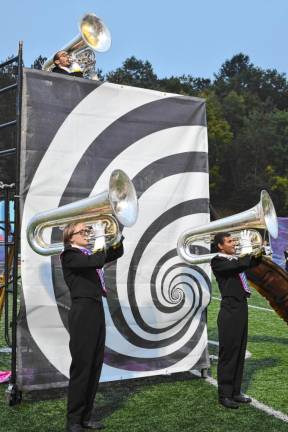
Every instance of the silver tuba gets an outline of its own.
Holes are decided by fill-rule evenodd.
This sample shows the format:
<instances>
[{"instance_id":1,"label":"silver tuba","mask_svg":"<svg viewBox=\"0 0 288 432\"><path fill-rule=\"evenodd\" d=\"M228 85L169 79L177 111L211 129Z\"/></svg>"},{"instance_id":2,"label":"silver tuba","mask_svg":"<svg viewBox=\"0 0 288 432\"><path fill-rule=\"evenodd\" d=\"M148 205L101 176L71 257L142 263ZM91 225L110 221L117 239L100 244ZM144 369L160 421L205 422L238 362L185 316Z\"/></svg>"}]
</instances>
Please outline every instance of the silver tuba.
<instances>
[{"instance_id":1,"label":"silver tuba","mask_svg":"<svg viewBox=\"0 0 288 432\"><path fill-rule=\"evenodd\" d=\"M106 244L108 245L114 242L119 232L119 223L124 226L129 227L136 222L138 214L138 202L136 192L133 184L127 175L121 170L118 169L113 171L110 177L108 191L50 210L36 214L28 223L26 231L28 242L33 250L38 254L46 256L59 254L63 249L63 242L50 244L45 241L43 237L45 229L56 227L63 228L68 224L75 221L89 224L93 224L99 220L105 224L105 228Z\"/></svg>"},{"instance_id":2,"label":"silver tuba","mask_svg":"<svg viewBox=\"0 0 288 432\"><path fill-rule=\"evenodd\" d=\"M241 230L247 229L251 232L253 249L261 248L263 242L262 237L256 229L266 229L273 238L278 238L278 224L277 217L273 203L267 191L262 190L259 203L252 208L243 212L202 225L185 231L180 236L177 245L177 252L179 256L188 263L197 265L198 264L210 262L217 253L213 253L201 255L191 252L191 248L198 250L194 245L200 242L207 243L208 249L216 233L224 231L233 232L233 236L239 239Z\"/></svg>"},{"instance_id":3,"label":"silver tuba","mask_svg":"<svg viewBox=\"0 0 288 432\"><path fill-rule=\"evenodd\" d=\"M92 75L95 71L96 59L95 52L104 52L110 49L111 43L111 37L110 32L102 20L92 13L88 13L82 17L79 23L79 28L80 34L75 37L71 42L58 51L67 51L71 56L73 60L79 64L84 75ZM45 70L50 71L53 64L53 57L51 57L43 64L42 69Z\"/></svg>"}]
</instances>

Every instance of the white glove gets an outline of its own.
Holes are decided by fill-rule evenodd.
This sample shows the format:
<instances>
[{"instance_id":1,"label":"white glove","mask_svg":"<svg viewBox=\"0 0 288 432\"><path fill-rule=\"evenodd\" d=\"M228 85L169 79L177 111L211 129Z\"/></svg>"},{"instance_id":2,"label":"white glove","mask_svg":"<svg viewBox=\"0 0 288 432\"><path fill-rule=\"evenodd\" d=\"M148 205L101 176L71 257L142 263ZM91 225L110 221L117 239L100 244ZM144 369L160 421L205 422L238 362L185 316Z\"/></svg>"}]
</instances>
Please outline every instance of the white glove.
<instances>
[{"instance_id":1,"label":"white glove","mask_svg":"<svg viewBox=\"0 0 288 432\"><path fill-rule=\"evenodd\" d=\"M72 62L70 66L70 72L82 72L82 70L80 66L77 62L78 61L72 61Z\"/></svg>"},{"instance_id":2,"label":"white glove","mask_svg":"<svg viewBox=\"0 0 288 432\"><path fill-rule=\"evenodd\" d=\"M119 231L116 237L115 238L115 239L112 245L116 245L120 242L122 237L122 233Z\"/></svg>"},{"instance_id":3,"label":"white glove","mask_svg":"<svg viewBox=\"0 0 288 432\"><path fill-rule=\"evenodd\" d=\"M271 256L272 254L272 250L270 246L266 244L263 245L263 246L265 253L266 256Z\"/></svg>"},{"instance_id":4,"label":"white glove","mask_svg":"<svg viewBox=\"0 0 288 432\"><path fill-rule=\"evenodd\" d=\"M251 239L250 235L248 230L242 230L240 236L240 244L241 252L240 250L241 255L251 254L253 251Z\"/></svg>"},{"instance_id":5,"label":"white glove","mask_svg":"<svg viewBox=\"0 0 288 432\"><path fill-rule=\"evenodd\" d=\"M106 248L105 231L105 223L104 225L101 221L97 221L92 227L93 227L94 235L96 237L93 248L93 251L105 249Z\"/></svg>"}]
</instances>

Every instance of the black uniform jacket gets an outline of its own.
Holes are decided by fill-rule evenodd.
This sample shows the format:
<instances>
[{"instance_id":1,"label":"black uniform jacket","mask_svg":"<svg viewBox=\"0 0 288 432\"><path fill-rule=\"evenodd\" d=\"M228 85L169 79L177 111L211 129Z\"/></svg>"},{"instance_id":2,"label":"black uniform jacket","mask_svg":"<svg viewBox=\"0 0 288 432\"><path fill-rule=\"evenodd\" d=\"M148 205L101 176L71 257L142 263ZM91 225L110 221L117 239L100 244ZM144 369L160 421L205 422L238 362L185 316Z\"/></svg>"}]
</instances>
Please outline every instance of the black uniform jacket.
<instances>
[{"instance_id":1,"label":"black uniform jacket","mask_svg":"<svg viewBox=\"0 0 288 432\"><path fill-rule=\"evenodd\" d=\"M240 257L236 259L234 258L231 259L219 256L214 257L211 262L211 266L214 274L218 283L219 288L222 298L229 296L230 297L235 297L241 300L248 296L244 289L240 280L239 273L245 272L246 270L259 264L262 258L256 258L250 255L245 255L247 256Z\"/></svg>"},{"instance_id":2,"label":"black uniform jacket","mask_svg":"<svg viewBox=\"0 0 288 432\"><path fill-rule=\"evenodd\" d=\"M108 248L107 252L102 251L89 255L83 254L80 249L70 246L66 246L61 256L61 260L64 278L65 281L70 291L72 300L80 297L91 298L101 300L102 295L101 282L96 269L101 269L105 263L115 260L123 255L123 245L121 241L120 243L113 247Z\"/></svg>"},{"instance_id":3,"label":"black uniform jacket","mask_svg":"<svg viewBox=\"0 0 288 432\"><path fill-rule=\"evenodd\" d=\"M81 71L75 72L69 72L64 69L61 68L57 66L55 66L51 71L55 73L65 74L68 75L78 77L83 77L83 73Z\"/></svg>"}]
</instances>

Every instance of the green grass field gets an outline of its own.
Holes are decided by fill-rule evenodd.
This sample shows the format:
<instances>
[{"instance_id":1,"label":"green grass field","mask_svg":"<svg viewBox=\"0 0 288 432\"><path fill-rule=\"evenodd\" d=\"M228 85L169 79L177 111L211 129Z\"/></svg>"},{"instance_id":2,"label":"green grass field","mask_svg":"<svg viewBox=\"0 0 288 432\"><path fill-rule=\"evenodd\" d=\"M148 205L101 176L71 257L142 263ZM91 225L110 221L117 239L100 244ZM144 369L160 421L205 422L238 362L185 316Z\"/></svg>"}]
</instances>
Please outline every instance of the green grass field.
<instances>
[{"instance_id":1,"label":"green grass field","mask_svg":"<svg viewBox=\"0 0 288 432\"><path fill-rule=\"evenodd\" d=\"M169 376L163 376L119 382L101 384L99 393L96 400L97 410L97 418L105 423L107 432L125 432L129 431L142 432L154 431L165 432L195 431L200 432L245 432L252 431L259 432L288 431L288 423L267 414L251 406L242 406L237 410L227 410L217 404L217 389L206 381L195 377L188 372ZM248 350L252 355L246 362L243 390L252 397L274 409L288 415L288 329L287 324L273 312L253 308L249 308L249 335ZM65 391L50 393L49 400L42 394L24 394L24 399L19 406L9 407L5 398L6 385L2 384L0 388L0 432L7 432L59 432L65 430ZM208 326L209 340L218 341L216 319L219 307L219 301L213 299L208 310ZM253 295L248 304L270 309L268 303L253 289ZM0 353L0 370L9 368L9 355ZM216 362L212 363L210 375L216 379ZM217 349L212 344L209 348L209 353L217 355ZM213 285L213 296L219 297L218 290ZM0 339L0 346L5 346L2 333Z\"/></svg>"}]
</instances>

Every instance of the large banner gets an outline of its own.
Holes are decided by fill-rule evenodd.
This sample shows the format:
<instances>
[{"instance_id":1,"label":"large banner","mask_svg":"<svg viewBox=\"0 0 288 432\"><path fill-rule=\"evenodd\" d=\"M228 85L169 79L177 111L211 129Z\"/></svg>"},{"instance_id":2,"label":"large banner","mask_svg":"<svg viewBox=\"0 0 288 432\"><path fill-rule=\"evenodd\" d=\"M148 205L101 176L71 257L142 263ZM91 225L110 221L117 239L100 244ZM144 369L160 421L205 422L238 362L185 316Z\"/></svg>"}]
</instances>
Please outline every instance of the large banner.
<instances>
[{"instance_id":1,"label":"large banner","mask_svg":"<svg viewBox=\"0 0 288 432\"><path fill-rule=\"evenodd\" d=\"M21 273L23 287L18 329L18 383L21 388L41 388L66 385L70 367L69 338L67 316L70 305L69 291L63 279L59 257L40 256L31 249L26 238L27 223L36 213L46 211L107 190L110 174L116 168L124 170L134 183L139 201L139 218L134 226L123 230L125 251L124 256L105 270L106 283L109 289L108 297L104 301L107 330L105 361L101 381L124 379L204 368L209 365L207 346L206 310L210 300L210 271L208 265L194 266L182 262L176 251L177 239L183 230L209 221L209 198L207 130L204 100L108 83L103 83L38 71L24 70L21 172L22 223L21 248ZM61 231L56 228L46 233L46 241L53 242L61 240Z\"/></svg>"}]
</instances>

